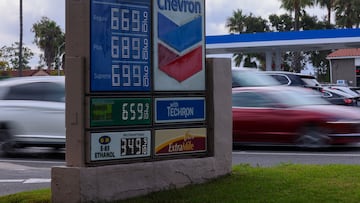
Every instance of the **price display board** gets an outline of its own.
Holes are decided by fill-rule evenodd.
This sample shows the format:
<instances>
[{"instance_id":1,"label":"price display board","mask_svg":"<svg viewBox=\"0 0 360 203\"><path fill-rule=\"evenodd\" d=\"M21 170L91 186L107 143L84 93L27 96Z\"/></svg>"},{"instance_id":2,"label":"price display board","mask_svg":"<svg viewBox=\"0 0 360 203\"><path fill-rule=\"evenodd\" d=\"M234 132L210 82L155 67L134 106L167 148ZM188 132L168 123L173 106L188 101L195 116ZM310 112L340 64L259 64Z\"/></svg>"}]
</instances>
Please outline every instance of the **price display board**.
<instances>
[{"instance_id":1,"label":"price display board","mask_svg":"<svg viewBox=\"0 0 360 203\"><path fill-rule=\"evenodd\" d=\"M94 92L109 91L151 91L151 84L150 80L151 76L150 66L151 56L151 11L150 0L133 0L129 1L123 0L107 0L99 1L91 0L91 32L90 53L91 57L90 68L90 91Z\"/></svg>"},{"instance_id":2,"label":"price display board","mask_svg":"<svg viewBox=\"0 0 360 203\"><path fill-rule=\"evenodd\" d=\"M111 132L91 133L91 161L109 160L124 159L130 158L149 157L151 153L151 131L128 131L126 132Z\"/></svg>"},{"instance_id":3,"label":"price display board","mask_svg":"<svg viewBox=\"0 0 360 203\"><path fill-rule=\"evenodd\" d=\"M206 111L207 107L205 81L205 0L192 1L136 0L90 0L90 15L89 68L85 71L87 75L85 92L86 120L85 130L86 134L87 162L108 161L110 164L117 161L126 162L134 158L140 161L147 159L153 159L163 155L167 156L194 153L204 153L207 149Z\"/></svg>"},{"instance_id":4,"label":"price display board","mask_svg":"<svg viewBox=\"0 0 360 203\"><path fill-rule=\"evenodd\" d=\"M90 98L90 126L93 127L116 126L147 125L151 124L152 120L152 105L151 98Z\"/></svg>"}]
</instances>

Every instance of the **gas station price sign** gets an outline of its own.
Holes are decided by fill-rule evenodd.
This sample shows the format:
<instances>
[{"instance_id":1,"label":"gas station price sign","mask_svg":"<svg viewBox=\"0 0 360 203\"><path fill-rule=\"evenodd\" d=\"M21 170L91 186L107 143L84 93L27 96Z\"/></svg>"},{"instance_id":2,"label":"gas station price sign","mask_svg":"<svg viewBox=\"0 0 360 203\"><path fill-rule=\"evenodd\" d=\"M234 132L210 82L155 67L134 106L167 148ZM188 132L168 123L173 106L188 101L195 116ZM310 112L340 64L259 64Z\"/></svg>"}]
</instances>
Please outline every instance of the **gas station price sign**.
<instances>
[{"instance_id":1,"label":"gas station price sign","mask_svg":"<svg viewBox=\"0 0 360 203\"><path fill-rule=\"evenodd\" d=\"M90 140L91 144L91 151L90 149L91 157L91 161L111 160L132 158L149 157L151 154L151 133L148 129L143 131L134 131L112 132L104 132L92 133L90 134L91 138Z\"/></svg>"},{"instance_id":2,"label":"gas station price sign","mask_svg":"<svg viewBox=\"0 0 360 203\"><path fill-rule=\"evenodd\" d=\"M152 122L152 105L151 98L90 98L90 127L96 127L123 126L140 125L150 125Z\"/></svg>"},{"instance_id":3,"label":"gas station price sign","mask_svg":"<svg viewBox=\"0 0 360 203\"><path fill-rule=\"evenodd\" d=\"M151 73L150 69L151 57L151 13L150 0L105 0L101 1L91 0L91 32L90 53L91 57L90 68L90 90L94 92L105 91L143 91L147 92L151 90Z\"/></svg>"}]
</instances>

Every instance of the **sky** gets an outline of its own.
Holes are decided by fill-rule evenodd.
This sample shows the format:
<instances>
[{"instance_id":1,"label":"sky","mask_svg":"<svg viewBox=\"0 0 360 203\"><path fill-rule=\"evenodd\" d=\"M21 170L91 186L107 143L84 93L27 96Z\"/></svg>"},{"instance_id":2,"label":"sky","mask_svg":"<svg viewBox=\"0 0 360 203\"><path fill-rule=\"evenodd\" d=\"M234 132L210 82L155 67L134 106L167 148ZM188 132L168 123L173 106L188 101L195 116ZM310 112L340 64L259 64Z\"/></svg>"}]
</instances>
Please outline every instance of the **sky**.
<instances>
[{"instance_id":1,"label":"sky","mask_svg":"<svg viewBox=\"0 0 360 203\"><path fill-rule=\"evenodd\" d=\"M248 16L251 12L255 16L260 16L266 19L272 14L277 14L277 15L285 13L284 9L280 9L280 0L205 0L205 13L206 21L205 23L206 35L219 35L228 34L228 31L225 26L226 20L227 18L232 16L234 10L240 9ZM38 64L39 59L38 57L41 52L33 42L34 38L34 34L31 30L33 24L39 22L43 16L45 16L54 21L60 26L63 32L66 32L65 27L65 0L23 0L23 41L24 45L32 50L35 54L34 58L30 61L30 65L34 65ZM0 26L0 47L9 46L15 42L19 42L20 25L19 20L19 0L0 0L0 17L1 21ZM326 9L312 8L307 11L312 15L317 15L319 19L326 15Z\"/></svg>"}]
</instances>

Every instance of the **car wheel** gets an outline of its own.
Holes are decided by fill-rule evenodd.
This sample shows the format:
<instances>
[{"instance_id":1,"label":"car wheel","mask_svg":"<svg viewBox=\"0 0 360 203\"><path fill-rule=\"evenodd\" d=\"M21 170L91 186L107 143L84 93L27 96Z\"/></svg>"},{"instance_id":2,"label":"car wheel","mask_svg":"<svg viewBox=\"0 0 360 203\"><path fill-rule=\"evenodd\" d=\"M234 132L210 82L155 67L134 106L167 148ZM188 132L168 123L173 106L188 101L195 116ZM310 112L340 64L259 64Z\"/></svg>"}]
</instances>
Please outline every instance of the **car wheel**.
<instances>
[{"instance_id":1,"label":"car wheel","mask_svg":"<svg viewBox=\"0 0 360 203\"><path fill-rule=\"evenodd\" d=\"M304 148L321 148L328 147L331 140L326 131L326 130L319 127L313 126L306 126L300 131L300 135L296 141L297 146Z\"/></svg>"},{"instance_id":2,"label":"car wheel","mask_svg":"<svg viewBox=\"0 0 360 203\"><path fill-rule=\"evenodd\" d=\"M15 150L14 146L11 141L11 136L12 136L9 128L4 124L0 124L0 148L2 152L6 155L11 155L15 153L16 152L16 148Z\"/></svg>"}]
</instances>

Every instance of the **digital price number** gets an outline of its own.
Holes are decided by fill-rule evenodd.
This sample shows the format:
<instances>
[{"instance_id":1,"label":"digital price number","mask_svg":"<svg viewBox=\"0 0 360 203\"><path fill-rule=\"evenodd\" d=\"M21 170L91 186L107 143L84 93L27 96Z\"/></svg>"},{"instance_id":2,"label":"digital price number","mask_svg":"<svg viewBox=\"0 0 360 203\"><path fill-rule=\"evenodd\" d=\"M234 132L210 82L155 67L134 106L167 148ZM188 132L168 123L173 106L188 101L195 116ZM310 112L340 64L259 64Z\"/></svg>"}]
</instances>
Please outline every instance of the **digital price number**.
<instances>
[{"instance_id":1,"label":"digital price number","mask_svg":"<svg viewBox=\"0 0 360 203\"><path fill-rule=\"evenodd\" d=\"M111 28L112 32L111 43L111 56L113 61L112 70L112 87L150 87L149 67L150 41L149 36L150 14L148 10L140 7L130 7L114 8L111 8Z\"/></svg>"},{"instance_id":2,"label":"digital price number","mask_svg":"<svg viewBox=\"0 0 360 203\"><path fill-rule=\"evenodd\" d=\"M117 65L112 65L112 86L115 87L149 87L150 85L149 72L149 67L147 66L136 65L124 64L119 64Z\"/></svg>"},{"instance_id":3,"label":"digital price number","mask_svg":"<svg viewBox=\"0 0 360 203\"><path fill-rule=\"evenodd\" d=\"M93 127L119 126L132 125L144 125L151 124L152 119L151 118L152 107L151 102L151 98L92 98L90 104L91 102L90 113L90 126Z\"/></svg>"},{"instance_id":4,"label":"digital price number","mask_svg":"<svg viewBox=\"0 0 360 203\"><path fill-rule=\"evenodd\" d=\"M132 131L110 132L98 132L90 134L90 160L92 161L111 160L132 158L149 157L151 154L151 142L152 144L151 131L149 130L141 130L139 131Z\"/></svg>"},{"instance_id":5,"label":"digital price number","mask_svg":"<svg viewBox=\"0 0 360 203\"><path fill-rule=\"evenodd\" d=\"M138 0L128 1L110 0L107 2L103 2L92 0L92 12L91 43L93 48L91 50L91 68L92 90L99 91L150 91L150 83L151 39L151 8L149 0ZM104 32L104 30L110 30L110 32Z\"/></svg>"},{"instance_id":6,"label":"digital price number","mask_svg":"<svg viewBox=\"0 0 360 203\"><path fill-rule=\"evenodd\" d=\"M139 137L135 138L122 138L120 141L121 152L121 156L127 156L140 155L144 155L148 154L149 142L148 138L146 137Z\"/></svg>"}]
</instances>

